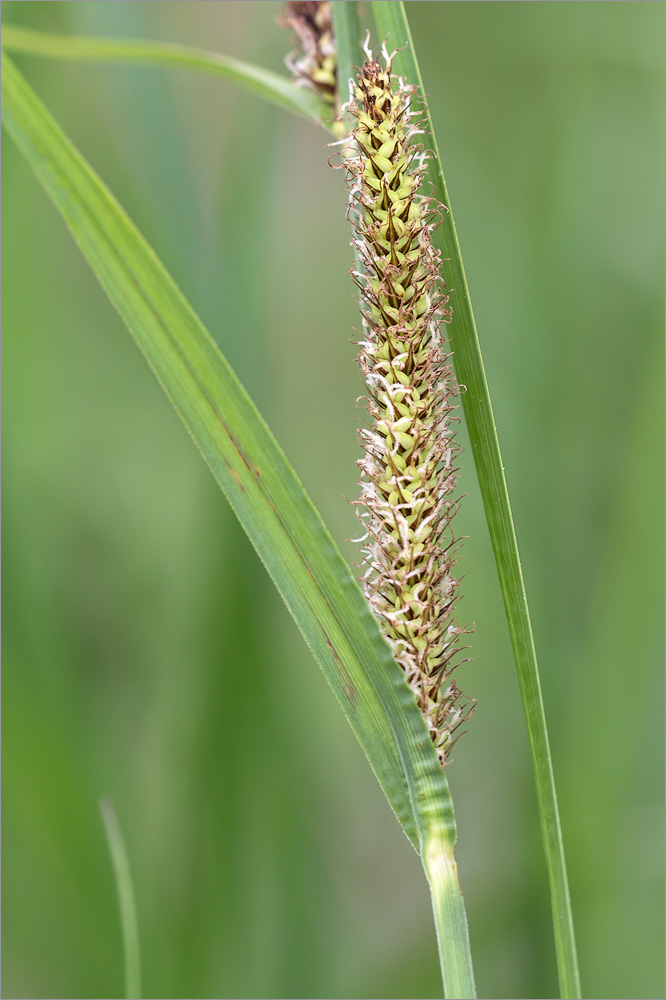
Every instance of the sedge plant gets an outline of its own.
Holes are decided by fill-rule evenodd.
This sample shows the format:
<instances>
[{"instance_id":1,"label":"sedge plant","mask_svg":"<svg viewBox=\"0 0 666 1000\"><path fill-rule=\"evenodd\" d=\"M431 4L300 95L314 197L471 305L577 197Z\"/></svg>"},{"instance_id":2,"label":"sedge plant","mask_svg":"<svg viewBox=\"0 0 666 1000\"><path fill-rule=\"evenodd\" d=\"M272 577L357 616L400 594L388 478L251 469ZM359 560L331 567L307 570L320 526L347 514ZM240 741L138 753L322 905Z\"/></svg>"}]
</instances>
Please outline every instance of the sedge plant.
<instances>
[{"instance_id":1,"label":"sedge plant","mask_svg":"<svg viewBox=\"0 0 666 1000\"><path fill-rule=\"evenodd\" d=\"M283 18L303 47L290 60L297 82L217 54L157 43L58 37L8 29L3 38L5 48L47 56L175 65L224 75L284 108L325 125L334 140L342 137L342 159L350 186L350 216L357 262L353 270L362 305L361 366L367 388L370 423L362 433L360 517L365 527L363 593L264 421L181 291L103 182L62 131L10 59L3 53L3 123L64 219L109 298L122 317L228 499L332 687L396 815L422 861L431 892L445 997L476 996L466 916L455 857L456 829L447 776L451 750L473 706L452 677L466 629L457 619L456 540L452 522L457 508L455 424L461 399L494 546L528 725L552 895L555 942L563 998L580 996L566 869L533 640L501 458L455 228L403 3L373 3L378 43L389 37L397 50L379 60L371 48L363 56L355 3L288 3ZM442 330L449 329L452 358Z\"/></svg>"},{"instance_id":2,"label":"sedge plant","mask_svg":"<svg viewBox=\"0 0 666 1000\"><path fill-rule=\"evenodd\" d=\"M359 361L367 387L371 427L360 432L365 454L359 463L363 474L360 518L364 527L364 590L416 698L443 766L447 763L459 730L469 717L474 703L463 697L453 677L462 629L455 619L458 583L454 576L456 541L452 522L457 508L455 463L459 453L454 434L459 389L445 350L442 325L453 318L441 276L441 258L432 245L430 233L440 207L420 192L424 169L423 155L415 141L420 128L410 107L414 89L392 79L392 57L385 52L382 66L369 51L359 75L350 114L357 120L347 164L357 253L362 268L351 271L361 294L364 336Z\"/></svg>"}]
</instances>

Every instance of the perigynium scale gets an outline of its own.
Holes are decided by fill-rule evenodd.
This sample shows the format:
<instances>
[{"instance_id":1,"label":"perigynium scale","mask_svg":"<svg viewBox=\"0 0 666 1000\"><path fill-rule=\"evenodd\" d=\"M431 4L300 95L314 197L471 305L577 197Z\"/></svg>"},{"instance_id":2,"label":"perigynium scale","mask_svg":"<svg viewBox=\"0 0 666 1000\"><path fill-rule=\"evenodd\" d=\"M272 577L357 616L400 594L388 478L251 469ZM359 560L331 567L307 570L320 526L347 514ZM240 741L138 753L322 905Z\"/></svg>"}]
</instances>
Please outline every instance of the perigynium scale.
<instances>
[{"instance_id":1,"label":"perigynium scale","mask_svg":"<svg viewBox=\"0 0 666 1000\"><path fill-rule=\"evenodd\" d=\"M444 208L422 191L426 157L416 140L419 133L418 114L411 108L415 89L392 77L392 56L383 50L384 66L366 49L367 59L359 73L348 110L357 123L351 133L345 159L355 237L352 242L361 265L351 271L360 291L363 331L359 363L366 382L371 423L359 433L365 456L358 461L362 472L359 516L365 528L363 588L421 709L442 765L446 764L460 729L472 712L475 703L461 693L451 674L460 661L459 635L471 630L458 624L454 613L460 585L454 574L457 543L451 525L458 506L456 458L460 450L455 440L458 387L449 362L441 326L452 319L438 253L431 244L431 232Z\"/></svg>"}]
</instances>

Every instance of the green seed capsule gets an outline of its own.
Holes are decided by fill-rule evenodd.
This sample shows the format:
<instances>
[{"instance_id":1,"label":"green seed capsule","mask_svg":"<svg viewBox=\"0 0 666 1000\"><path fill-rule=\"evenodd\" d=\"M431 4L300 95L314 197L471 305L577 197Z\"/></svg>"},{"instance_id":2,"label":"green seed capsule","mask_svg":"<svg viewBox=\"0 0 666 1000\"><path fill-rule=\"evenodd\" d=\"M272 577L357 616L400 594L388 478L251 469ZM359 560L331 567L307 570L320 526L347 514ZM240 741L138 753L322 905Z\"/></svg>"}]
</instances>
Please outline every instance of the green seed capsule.
<instances>
[{"instance_id":1,"label":"green seed capsule","mask_svg":"<svg viewBox=\"0 0 666 1000\"><path fill-rule=\"evenodd\" d=\"M389 160L391 160L396 148L397 143L395 138L389 137L387 140L383 141L378 150L378 153Z\"/></svg>"},{"instance_id":2,"label":"green seed capsule","mask_svg":"<svg viewBox=\"0 0 666 1000\"><path fill-rule=\"evenodd\" d=\"M372 157L371 161L376 173L380 173L385 174L392 171L393 164L390 159L376 152Z\"/></svg>"}]
</instances>

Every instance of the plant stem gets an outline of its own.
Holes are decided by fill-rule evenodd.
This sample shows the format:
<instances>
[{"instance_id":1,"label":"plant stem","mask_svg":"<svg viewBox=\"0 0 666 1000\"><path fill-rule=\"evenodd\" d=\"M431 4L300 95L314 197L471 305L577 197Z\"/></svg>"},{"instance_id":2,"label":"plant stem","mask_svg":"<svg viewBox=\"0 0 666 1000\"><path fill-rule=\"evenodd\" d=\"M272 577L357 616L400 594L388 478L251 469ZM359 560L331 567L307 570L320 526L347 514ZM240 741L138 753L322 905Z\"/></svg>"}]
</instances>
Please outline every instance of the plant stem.
<instances>
[{"instance_id":1,"label":"plant stem","mask_svg":"<svg viewBox=\"0 0 666 1000\"><path fill-rule=\"evenodd\" d=\"M344 105L349 99L349 83L363 59L361 47L361 30L357 3L346 0L332 0L332 12L337 58L338 84L338 94L340 106ZM348 114L345 118L346 131L351 127L352 122Z\"/></svg>"},{"instance_id":2,"label":"plant stem","mask_svg":"<svg viewBox=\"0 0 666 1000\"><path fill-rule=\"evenodd\" d=\"M430 888L445 997L463 1000L476 997L464 900L459 883L458 868L452 851L444 838L435 835L424 847L422 861Z\"/></svg>"},{"instance_id":3,"label":"plant stem","mask_svg":"<svg viewBox=\"0 0 666 1000\"><path fill-rule=\"evenodd\" d=\"M107 838L117 889L123 945L125 976L125 993L127 1000L138 1000L141 996L141 978L138 924L134 892L127 852L118 820L112 801L106 797L101 799L99 804Z\"/></svg>"}]
</instances>

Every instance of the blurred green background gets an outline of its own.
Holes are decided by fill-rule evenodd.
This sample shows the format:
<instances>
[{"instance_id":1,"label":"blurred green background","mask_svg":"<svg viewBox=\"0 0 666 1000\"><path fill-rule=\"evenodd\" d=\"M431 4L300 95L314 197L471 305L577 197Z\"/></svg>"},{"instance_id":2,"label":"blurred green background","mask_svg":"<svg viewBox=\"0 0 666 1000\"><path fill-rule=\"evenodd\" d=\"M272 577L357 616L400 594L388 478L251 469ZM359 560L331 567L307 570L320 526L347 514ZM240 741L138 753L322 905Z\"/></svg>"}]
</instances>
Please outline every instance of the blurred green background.
<instances>
[{"instance_id":1,"label":"blurred green background","mask_svg":"<svg viewBox=\"0 0 666 1000\"><path fill-rule=\"evenodd\" d=\"M123 992L122 954L114 886L97 801L111 794L127 839L137 890L147 997L411 998L441 996L428 893L419 867L327 686L195 449L61 222L10 141L4 141L4 993L11 998L115 998ZM536 633L562 813L586 998L663 997L662 546L663 3L652 2L411 2L408 7L457 220L500 434ZM356 320L342 174L327 167L326 134L218 80L175 71L19 59L19 67L173 272L260 407L351 562L357 525L345 497L355 497L359 381L351 339ZM464 619L476 622L472 662L460 670L464 689L478 699L478 710L449 770L459 822L459 860L481 998L556 997L557 990L545 870L518 688L470 449L463 455ZM59 32L145 37L198 45L279 69L291 41L277 26L272 2L118 2L4 2L4 21Z\"/></svg>"}]
</instances>

